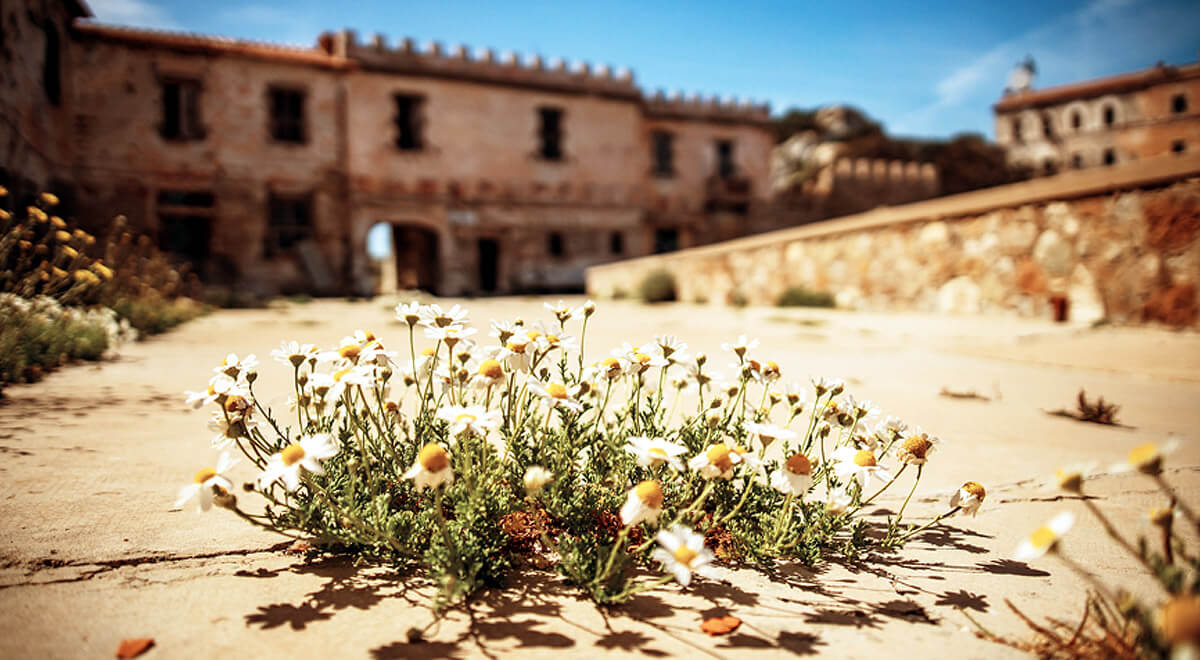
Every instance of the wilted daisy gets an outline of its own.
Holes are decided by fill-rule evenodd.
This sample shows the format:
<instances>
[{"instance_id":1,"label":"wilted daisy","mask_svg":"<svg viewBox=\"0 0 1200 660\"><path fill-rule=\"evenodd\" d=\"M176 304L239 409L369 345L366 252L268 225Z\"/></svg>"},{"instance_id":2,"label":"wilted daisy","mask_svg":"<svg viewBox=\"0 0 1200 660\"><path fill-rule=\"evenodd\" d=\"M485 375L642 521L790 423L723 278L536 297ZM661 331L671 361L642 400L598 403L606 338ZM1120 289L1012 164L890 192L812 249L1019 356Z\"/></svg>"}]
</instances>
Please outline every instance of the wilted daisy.
<instances>
[{"instance_id":1,"label":"wilted daisy","mask_svg":"<svg viewBox=\"0 0 1200 660\"><path fill-rule=\"evenodd\" d=\"M540 492L553 478L553 474L547 469L540 466L535 465L527 468L523 478L523 483L527 494L531 496Z\"/></svg>"},{"instance_id":2,"label":"wilted daisy","mask_svg":"<svg viewBox=\"0 0 1200 660\"><path fill-rule=\"evenodd\" d=\"M1013 558L1019 561L1026 561L1040 557L1047 553L1055 550L1060 539L1073 525L1076 517L1070 511L1065 511L1058 514L1045 525L1040 527L1020 543L1014 553Z\"/></svg>"},{"instance_id":3,"label":"wilted daisy","mask_svg":"<svg viewBox=\"0 0 1200 660\"><path fill-rule=\"evenodd\" d=\"M583 405L577 400L578 386L569 387L559 382L552 382L544 385L532 380L527 383L529 390L547 402L553 408L564 408L577 412L582 411Z\"/></svg>"},{"instance_id":4,"label":"wilted daisy","mask_svg":"<svg viewBox=\"0 0 1200 660\"><path fill-rule=\"evenodd\" d=\"M714 559L714 555L704 545L703 537L685 526L673 525L668 529L659 531L656 537L660 547L654 551L653 557L663 565L664 569L669 570L680 584L687 587L690 583L693 572L708 576L710 570L709 565Z\"/></svg>"},{"instance_id":5,"label":"wilted daisy","mask_svg":"<svg viewBox=\"0 0 1200 660\"><path fill-rule=\"evenodd\" d=\"M980 483L973 481L968 481L958 490L951 496L950 505L953 508L959 508L959 512L964 515L970 514L974 518L986 495L986 490Z\"/></svg>"},{"instance_id":6,"label":"wilted daisy","mask_svg":"<svg viewBox=\"0 0 1200 660\"><path fill-rule=\"evenodd\" d=\"M655 524L661 512L664 496L661 486L656 480L644 480L629 490L626 502L621 508L620 515L623 525L632 526L644 521Z\"/></svg>"},{"instance_id":7,"label":"wilted daisy","mask_svg":"<svg viewBox=\"0 0 1200 660\"><path fill-rule=\"evenodd\" d=\"M786 494L804 495L812 484L812 464L808 457L801 453L796 453L787 459L782 467L772 472L770 476L771 487Z\"/></svg>"},{"instance_id":8,"label":"wilted daisy","mask_svg":"<svg viewBox=\"0 0 1200 660\"><path fill-rule=\"evenodd\" d=\"M1159 475L1162 471L1163 457L1178 449L1179 443L1177 438L1169 437L1167 441L1160 445L1156 443L1146 443L1129 450L1127 461L1113 466L1113 470L1119 472L1125 472L1133 470L1149 475Z\"/></svg>"},{"instance_id":9,"label":"wilted daisy","mask_svg":"<svg viewBox=\"0 0 1200 660\"><path fill-rule=\"evenodd\" d=\"M679 457L686 453L687 449L684 445L671 442L661 437L649 438L638 436L631 436L625 449L634 455L639 466L646 467L656 467L664 463L669 464L674 470L682 470L683 464Z\"/></svg>"},{"instance_id":10,"label":"wilted daisy","mask_svg":"<svg viewBox=\"0 0 1200 660\"><path fill-rule=\"evenodd\" d=\"M901 441L895 452L897 460L904 464L915 465L923 465L927 461L929 454L935 451L940 443L938 439L919 429L916 429Z\"/></svg>"},{"instance_id":11,"label":"wilted daisy","mask_svg":"<svg viewBox=\"0 0 1200 660\"><path fill-rule=\"evenodd\" d=\"M454 479L449 455L441 445L434 443L428 443L421 449L413 466L402 477L406 479L412 479L417 490L421 491L427 488L436 488L444 483L452 484Z\"/></svg>"},{"instance_id":12,"label":"wilted daisy","mask_svg":"<svg viewBox=\"0 0 1200 660\"><path fill-rule=\"evenodd\" d=\"M745 334L738 336L737 340L731 343L722 343L721 349L732 352L740 358L744 358L747 351L756 347L760 344L757 339L748 339Z\"/></svg>"},{"instance_id":13,"label":"wilted daisy","mask_svg":"<svg viewBox=\"0 0 1200 660\"><path fill-rule=\"evenodd\" d=\"M703 478L710 479L719 477L727 480L732 478L734 466L742 461L742 456L734 451L725 443L716 443L708 447L705 451L689 460L688 465L691 469L696 470Z\"/></svg>"},{"instance_id":14,"label":"wilted daisy","mask_svg":"<svg viewBox=\"0 0 1200 660\"><path fill-rule=\"evenodd\" d=\"M228 495L233 487L226 473L240 461L231 457L228 452L222 452L215 468L210 467L199 470L194 476L192 483L181 488L173 509L180 509L189 499L196 498L198 505L198 511L207 511L212 508L214 495Z\"/></svg>"},{"instance_id":15,"label":"wilted daisy","mask_svg":"<svg viewBox=\"0 0 1200 660\"><path fill-rule=\"evenodd\" d=\"M455 436L466 433L481 437L487 436L488 431L499 426L501 414L497 411L490 411L479 405L465 406L452 405L439 408L436 414L438 418L445 421L449 424L448 435Z\"/></svg>"},{"instance_id":16,"label":"wilted daisy","mask_svg":"<svg viewBox=\"0 0 1200 660\"><path fill-rule=\"evenodd\" d=\"M872 477L884 482L891 479L892 475L885 469L878 465L874 454L868 450L856 450L851 447L842 447L835 452L833 457L835 461L834 471L840 480L852 477L857 480L861 488L865 488Z\"/></svg>"},{"instance_id":17,"label":"wilted daisy","mask_svg":"<svg viewBox=\"0 0 1200 660\"><path fill-rule=\"evenodd\" d=\"M769 447L774 441L779 440L790 441L797 437L796 433L787 429L771 424L747 422L745 428L747 432L756 436L759 438L764 448Z\"/></svg>"},{"instance_id":18,"label":"wilted daisy","mask_svg":"<svg viewBox=\"0 0 1200 660\"><path fill-rule=\"evenodd\" d=\"M314 474L323 474L324 470L320 462L337 454L338 446L330 434L315 434L302 437L269 458L266 466L258 479L260 487L264 488L280 480L288 491L294 491L300 487L300 470L303 469Z\"/></svg>"}]
</instances>

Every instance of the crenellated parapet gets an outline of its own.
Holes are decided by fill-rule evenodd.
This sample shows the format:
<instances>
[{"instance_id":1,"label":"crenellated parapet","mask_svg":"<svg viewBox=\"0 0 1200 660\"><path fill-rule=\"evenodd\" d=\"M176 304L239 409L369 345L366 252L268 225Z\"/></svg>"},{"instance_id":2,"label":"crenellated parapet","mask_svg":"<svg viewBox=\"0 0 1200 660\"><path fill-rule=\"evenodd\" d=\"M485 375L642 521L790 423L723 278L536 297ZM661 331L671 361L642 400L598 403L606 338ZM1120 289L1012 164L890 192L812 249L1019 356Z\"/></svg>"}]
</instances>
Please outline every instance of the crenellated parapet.
<instances>
[{"instance_id":1,"label":"crenellated parapet","mask_svg":"<svg viewBox=\"0 0 1200 660\"><path fill-rule=\"evenodd\" d=\"M676 92L669 96L661 89L644 97L642 102L645 113L649 118L699 120L722 122L753 123L767 123L771 121L769 104L757 103L752 100L722 99L716 96L706 97L696 94L685 96L681 92Z\"/></svg>"},{"instance_id":2,"label":"crenellated parapet","mask_svg":"<svg viewBox=\"0 0 1200 660\"><path fill-rule=\"evenodd\" d=\"M845 187L852 186L861 187L886 188L890 186L922 186L936 189L939 179L937 169L932 163L864 158L840 158L833 164L832 187Z\"/></svg>"},{"instance_id":3,"label":"crenellated parapet","mask_svg":"<svg viewBox=\"0 0 1200 660\"><path fill-rule=\"evenodd\" d=\"M391 46L383 35L375 34L368 43L361 43L353 29L333 33L323 33L319 39L319 47L332 55L355 61L365 70L405 75L444 78L582 94L589 94L628 99L640 99L640 91L635 84L632 72L627 69L615 70L607 65L595 66L585 61L572 64L557 58L547 61L539 55L523 57L511 52L500 54L489 48L477 51L462 45L447 48L437 41L420 46L408 37Z\"/></svg>"}]
</instances>

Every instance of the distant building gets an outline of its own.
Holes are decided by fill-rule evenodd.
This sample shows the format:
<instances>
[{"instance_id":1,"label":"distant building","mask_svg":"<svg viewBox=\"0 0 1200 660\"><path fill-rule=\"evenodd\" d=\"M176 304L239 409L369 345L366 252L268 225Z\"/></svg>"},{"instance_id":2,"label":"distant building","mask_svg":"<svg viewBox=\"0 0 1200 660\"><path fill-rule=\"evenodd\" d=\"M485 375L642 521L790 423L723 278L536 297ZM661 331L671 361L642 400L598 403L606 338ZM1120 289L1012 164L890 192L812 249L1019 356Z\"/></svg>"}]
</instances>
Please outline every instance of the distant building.
<instances>
[{"instance_id":1,"label":"distant building","mask_svg":"<svg viewBox=\"0 0 1200 660\"><path fill-rule=\"evenodd\" d=\"M408 39L390 45L379 35L364 43L351 31L323 34L311 49L95 24L82 1L9 0L0 5L0 83L0 182L24 195L45 187L59 194L79 218L99 222L119 212L166 249L194 262L205 279L266 293L364 291L371 282L366 235L378 222L392 225L400 284L450 295L583 288L585 266L680 248L747 233L770 196L768 166L774 138L766 105L707 98L643 94L628 71L431 44L419 49Z\"/></svg>"},{"instance_id":2,"label":"distant building","mask_svg":"<svg viewBox=\"0 0 1200 660\"><path fill-rule=\"evenodd\" d=\"M1138 159L1200 150L1200 61L1176 67L1162 64L1141 71L1042 89L1011 89L994 105L996 141L1007 149L1011 164L1030 166L1035 174L1049 174L1064 170L1104 166ZM1032 64L1022 64L1032 76Z\"/></svg>"}]
</instances>

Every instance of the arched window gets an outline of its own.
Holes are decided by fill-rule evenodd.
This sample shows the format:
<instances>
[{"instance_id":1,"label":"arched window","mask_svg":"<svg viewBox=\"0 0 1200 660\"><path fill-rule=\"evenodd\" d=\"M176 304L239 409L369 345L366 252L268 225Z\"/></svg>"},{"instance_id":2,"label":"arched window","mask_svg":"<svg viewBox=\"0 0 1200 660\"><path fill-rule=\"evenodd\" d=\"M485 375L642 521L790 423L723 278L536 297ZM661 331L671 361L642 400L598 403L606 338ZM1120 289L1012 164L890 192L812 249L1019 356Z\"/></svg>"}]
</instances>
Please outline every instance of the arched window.
<instances>
[{"instance_id":1,"label":"arched window","mask_svg":"<svg viewBox=\"0 0 1200 660\"><path fill-rule=\"evenodd\" d=\"M1113 126L1116 121L1116 116L1115 109L1111 106L1106 106L1103 113L1103 121L1106 126Z\"/></svg>"},{"instance_id":2,"label":"arched window","mask_svg":"<svg viewBox=\"0 0 1200 660\"><path fill-rule=\"evenodd\" d=\"M1012 137L1015 142L1022 142L1022 129L1020 117L1014 117L1011 122L1011 129Z\"/></svg>"},{"instance_id":3,"label":"arched window","mask_svg":"<svg viewBox=\"0 0 1200 660\"><path fill-rule=\"evenodd\" d=\"M1078 110L1071 112L1071 125L1074 130L1078 131L1082 126L1082 116Z\"/></svg>"}]
</instances>

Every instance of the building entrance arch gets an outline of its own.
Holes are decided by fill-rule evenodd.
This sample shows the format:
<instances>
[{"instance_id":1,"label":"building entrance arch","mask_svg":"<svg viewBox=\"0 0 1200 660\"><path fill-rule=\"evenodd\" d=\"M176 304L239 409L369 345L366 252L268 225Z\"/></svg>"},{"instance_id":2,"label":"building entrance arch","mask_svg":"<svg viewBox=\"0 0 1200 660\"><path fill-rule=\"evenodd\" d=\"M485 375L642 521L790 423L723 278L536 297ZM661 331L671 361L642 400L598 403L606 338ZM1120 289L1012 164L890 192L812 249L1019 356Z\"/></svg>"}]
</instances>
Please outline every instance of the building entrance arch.
<instances>
[{"instance_id":1,"label":"building entrance arch","mask_svg":"<svg viewBox=\"0 0 1200 660\"><path fill-rule=\"evenodd\" d=\"M436 231L420 223L406 222L381 221L372 226L368 234L367 249L377 275L377 291L386 292L397 290L421 290L438 293L442 277L439 257L440 241Z\"/></svg>"}]
</instances>

